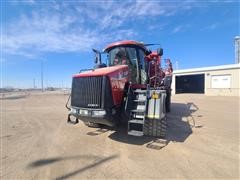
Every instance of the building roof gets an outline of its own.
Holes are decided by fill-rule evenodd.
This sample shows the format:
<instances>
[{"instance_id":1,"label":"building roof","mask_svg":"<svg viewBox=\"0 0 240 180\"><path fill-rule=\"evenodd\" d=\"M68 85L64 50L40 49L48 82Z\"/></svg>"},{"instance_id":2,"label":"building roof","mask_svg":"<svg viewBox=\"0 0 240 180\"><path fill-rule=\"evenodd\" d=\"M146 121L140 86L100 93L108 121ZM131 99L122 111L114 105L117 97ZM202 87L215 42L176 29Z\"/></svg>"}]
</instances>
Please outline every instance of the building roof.
<instances>
[{"instance_id":1,"label":"building roof","mask_svg":"<svg viewBox=\"0 0 240 180\"><path fill-rule=\"evenodd\" d=\"M219 70L235 69L240 69L240 64L231 64L227 65L213 66L207 67L197 68L187 69L179 70L175 70L174 69L173 74L175 74L189 73L202 72L210 71Z\"/></svg>"}]
</instances>

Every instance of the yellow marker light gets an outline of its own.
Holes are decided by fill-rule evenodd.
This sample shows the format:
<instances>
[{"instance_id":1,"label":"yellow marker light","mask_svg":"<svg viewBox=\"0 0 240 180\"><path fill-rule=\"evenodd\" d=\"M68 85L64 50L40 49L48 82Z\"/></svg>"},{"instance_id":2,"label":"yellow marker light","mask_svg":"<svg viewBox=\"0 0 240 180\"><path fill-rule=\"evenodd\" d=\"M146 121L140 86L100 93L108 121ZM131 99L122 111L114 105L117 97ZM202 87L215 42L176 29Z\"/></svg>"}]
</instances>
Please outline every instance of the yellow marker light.
<instances>
[{"instance_id":1,"label":"yellow marker light","mask_svg":"<svg viewBox=\"0 0 240 180\"><path fill-rule=\"evenodd\" d=\"M150 119L159 119L160 118L159 115L158 115L151 114L146 116Z\"/></svg>"},{"instance_id":2,"label":"yellow marker light","mask_svg":"<svg viewBox=\"0 0 240 180\"><path fill-rule=\"evenodd\" d=\"M153 93L151 97L154 99L159 99L159 94L154 92Z\"/></svg>"}]
</instances>

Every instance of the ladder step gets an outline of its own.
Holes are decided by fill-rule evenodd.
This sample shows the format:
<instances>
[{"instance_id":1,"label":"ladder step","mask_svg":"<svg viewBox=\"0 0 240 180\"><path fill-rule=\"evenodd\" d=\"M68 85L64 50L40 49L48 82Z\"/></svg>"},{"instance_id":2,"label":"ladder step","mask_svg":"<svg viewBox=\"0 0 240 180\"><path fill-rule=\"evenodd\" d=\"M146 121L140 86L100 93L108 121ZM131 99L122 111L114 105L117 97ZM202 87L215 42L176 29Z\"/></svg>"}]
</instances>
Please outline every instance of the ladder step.
<instances>
[{"instance_id":1,"label":"ladder step","mask_svg":"<svg viewBox=\"0 0 240 180\"><path fill-rule=\"evenodd\" d=\"M134 109L136 110L131 110L131 112L136 113L144 113L146 111L143 109Z\"/></svg>"},{"instance_id":2,"label":"ladder step","mask_svg":"<svg viewBox=\"0 0 240 180\"><path fill-rule=\"evenodd\" d=\"M130 123L143 124L144 123L143 120L134 119L127 121Z\"/></svg>"},{"instance_id":3,"label":"ladder step","mask_svg":"<svg viewBox=\"0 0 240 180\"><path fill-rule=\"evenodd\" d=\"M128 135L137 136L143 136L143 132L142 131L130 130L129 132L128 130Z\"/></svg>"},{"instance_id":4,"label":"ladder step","mask_svg":"<svg viewBox=\"0 0 240 180\"><path fill-rule=\"evenodd\" d=\"M135 118L144 119L144 115L135 115L134 119Z\"/></svg>"},{"instance_id":5,"label":"ladder step","mask_svg":"<svg viewBox=\"0 0 240 180\"><path fill-rule=\"evenodd\" d=\"M146 94L146 90L142 90L138 89L133 91L135 92L133 93Z\"/></svg>"},{"instance_id":6,"label":"ladder step","mask_svg":"<svg viewBox=\"0 0 240 180\"><path fill-rule=\"evenodd\" d=\"M145 105L143 104L137 104L136 110L145 110Z\"/></svg>"},{"instance_id":7,"label":"ladder step","mask_svg":"<svg viewBox=\"0 0 240 180\"><path fill-rule=\"evenodd\" d=\"M146 100L142 99L138 99L134 100L134 102L146 102Z\"/></svg>"}]
</instances>

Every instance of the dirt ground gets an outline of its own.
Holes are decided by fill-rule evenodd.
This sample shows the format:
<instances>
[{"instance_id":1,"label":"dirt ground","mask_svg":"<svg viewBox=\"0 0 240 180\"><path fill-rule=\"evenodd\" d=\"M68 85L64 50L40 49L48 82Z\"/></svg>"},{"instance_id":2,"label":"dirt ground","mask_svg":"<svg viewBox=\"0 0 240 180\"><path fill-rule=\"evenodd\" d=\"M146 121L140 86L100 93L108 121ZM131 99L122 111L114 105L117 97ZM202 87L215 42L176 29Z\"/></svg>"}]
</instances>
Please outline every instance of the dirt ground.
<instances>
[{"instance_id":1,"label":"dirt ground","mask_svg":"<svg viewBox=\"0 0 240 180\"><path fill-rule=\"evenodd\" d=\"M1 179L68 179L66 178L75 179L147 179L172 178L177 179L182 178L186 179L199 178L203 179L208 178L239 179L239 160L240 156L239 149L239 98L233 97L209 97L202 95L186 94L173 96L172 101L172 112L168 114L168 132L166 140L162 140L146 137L136 137L128 136L125 128L113 129L96 129L87 127L82 123L75 125L66 124L67 112L65 105L68 96L60 93L56 94L52 93L43 95L39 93L30 94L8 98L0 99L1 107Z\"/></svg>"}]
</instances>

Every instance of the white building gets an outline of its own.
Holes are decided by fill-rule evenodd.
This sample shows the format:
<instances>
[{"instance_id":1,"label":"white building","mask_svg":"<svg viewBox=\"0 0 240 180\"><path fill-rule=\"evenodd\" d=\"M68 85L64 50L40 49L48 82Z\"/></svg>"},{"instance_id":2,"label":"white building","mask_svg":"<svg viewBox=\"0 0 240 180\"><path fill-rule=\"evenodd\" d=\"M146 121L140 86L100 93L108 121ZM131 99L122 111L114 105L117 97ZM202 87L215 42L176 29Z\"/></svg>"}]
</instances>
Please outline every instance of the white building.
<instances>
[{"instance_id":1,"label":"white building","mask_svg":"<svg viewBox=\"0 0 240 180\"><path fill-rule=\"evenodd\" d=\"M201 93L212 96L240 96L240 63L237 64L227 65L208 67L203 68L199 68L180 70L176 70L173 72L172 87L172 94L185 93Z\"/></svg>"}]
</instances>

